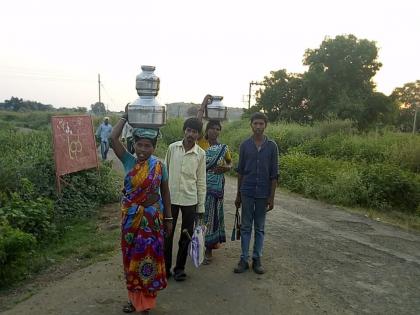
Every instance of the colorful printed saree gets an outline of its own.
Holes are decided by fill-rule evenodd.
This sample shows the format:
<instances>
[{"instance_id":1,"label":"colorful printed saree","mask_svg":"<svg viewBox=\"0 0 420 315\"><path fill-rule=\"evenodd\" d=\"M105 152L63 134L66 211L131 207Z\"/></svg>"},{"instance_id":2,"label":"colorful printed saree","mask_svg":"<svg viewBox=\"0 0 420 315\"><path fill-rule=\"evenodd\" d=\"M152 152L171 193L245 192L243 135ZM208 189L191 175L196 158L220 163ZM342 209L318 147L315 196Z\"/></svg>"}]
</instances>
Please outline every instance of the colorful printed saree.
<instances>
[{"instance_id":1,"label":"colorful printed saree","mask_svg":"<svg viewBox=\"0 0 420 315\"><path fill-rule=\"evenodd\" d=\"M158 290L164 289L167 285L164 257L163 205L159 192L162 176L162 164L156 157L152 156L146 161L137 162L132 170L127 173L124 182L124 194L122 200L121 210L122 214L122 223L121 227L122 231L121 244L126 283L130 298L134 304L136 300L144 300L150 302L150 298L156 297ZM142 206L150 194L159 194L159 199L155 204L146 207Z\"/></svg>"},{"instance_id":2,"label":"colorful printed saree","mask_svg":"<svg viewBox=\"0 0 420 315\"><path fill-rule=\"evenodd\" d=\"M206 198L204 219L207 229L205 239L205 244L207 248L216 248L221 243L226 242L225 228L224 223L224 214L223 203L225 179L223 174L217 174L212 171L216 166L224 165L226 161L230 163L230 157L228 161L226 158L228 151L227 145L222 144L209 146L206 150L207 187L207 193Z\"/></svg>"}]
</instances>

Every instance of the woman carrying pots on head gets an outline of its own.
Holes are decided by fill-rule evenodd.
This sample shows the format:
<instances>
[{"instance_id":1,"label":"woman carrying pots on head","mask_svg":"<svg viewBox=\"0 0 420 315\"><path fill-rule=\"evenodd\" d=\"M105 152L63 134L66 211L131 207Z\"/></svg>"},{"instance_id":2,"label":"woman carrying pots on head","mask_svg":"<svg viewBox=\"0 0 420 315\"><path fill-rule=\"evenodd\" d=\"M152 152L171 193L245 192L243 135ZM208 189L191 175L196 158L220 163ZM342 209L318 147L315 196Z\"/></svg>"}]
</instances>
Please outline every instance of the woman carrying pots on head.
<instances>
[{"instance_id":1,"label":"woman carrying pots on head","mask_svg":"<svg viewBox=\"0 0 420 315\"><path fill-rule=\"evenodd\" d=\"M225 182L224 173L231 169L231 155L227 145L219 143L218 138L222 128L221 124L219 120L209 120L207 123L204 136L199 139L197 143L206 153L207 192L205 206L204 222L207 227L205 238L205 244L206 248L204 264L210 264L212 257L212 250L220 247L220 244L226 242L226 237L224 221L224 211L223 207L224 189ZM211 103L213 99L211 95L206 95L197 114L197 118L202 120L207 105Z\"/></svg>"},{"instance_id":2,"label":"woman carrying pots on head","mask_svg":"<svg viewBox=\"0 0 420 315\"><path fill-rule=\"evenodd\" d=\"M125 277L129 300L128 304L124 306L123 311L127 313L136 311L145 314L156 305L157 292L165 288L167 284L164 256L164 233L170 234L172 230L171 204L168 183L168 175L165 165L156 157L152 155L155 149L159 132L158 129L133 128L134 146L136 157L130 154L119 140L122 130L127 121L127 108L125 113L111 132L112 149L123 164L125 173L123 194L121 202L121 213L122 217L121 226L121 245Z\"/></svg>"}]
</instances>

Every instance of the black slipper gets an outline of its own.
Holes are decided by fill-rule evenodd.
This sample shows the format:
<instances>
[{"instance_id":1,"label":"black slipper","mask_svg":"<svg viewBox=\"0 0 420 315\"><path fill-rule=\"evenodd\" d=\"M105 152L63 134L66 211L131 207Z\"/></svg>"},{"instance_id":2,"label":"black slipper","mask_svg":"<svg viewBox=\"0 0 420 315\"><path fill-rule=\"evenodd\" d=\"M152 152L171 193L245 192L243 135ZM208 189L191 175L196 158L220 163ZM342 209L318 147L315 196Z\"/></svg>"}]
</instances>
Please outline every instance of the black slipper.
<instances>
[{"instance_id":1,"label":"black slipper","mask_svg":"<svg viewBox=\"0 0 420 315\"><path fill-rule=\"evenodd\" d=\"M184 271L179 271L181 272L175 272L174 276L174 280L177 281L183 281L185 280L187 275L186 274Z\"/></svg>"},{"instance_id":2,"label":"black slipper","mask_svg":"<svg viewBox=\"0 0 420 315\"><path fill-rule=\"evenodd\" d=\"M132 303L130 302L128 302L123 308L123 312L126 313L131 313L136 311L136 310Z\"/></svg>"},{"instance_id":3,"label":"black slipper","mask_svg":"<svg viewBox=\"0 0 420 315\"><path fill-rule=\"evenodd\" d=\"M206 257L205 257L202 263L204 265L209 265L211 263L211 259L209 259Z\"/></svg>"}]
</instances>

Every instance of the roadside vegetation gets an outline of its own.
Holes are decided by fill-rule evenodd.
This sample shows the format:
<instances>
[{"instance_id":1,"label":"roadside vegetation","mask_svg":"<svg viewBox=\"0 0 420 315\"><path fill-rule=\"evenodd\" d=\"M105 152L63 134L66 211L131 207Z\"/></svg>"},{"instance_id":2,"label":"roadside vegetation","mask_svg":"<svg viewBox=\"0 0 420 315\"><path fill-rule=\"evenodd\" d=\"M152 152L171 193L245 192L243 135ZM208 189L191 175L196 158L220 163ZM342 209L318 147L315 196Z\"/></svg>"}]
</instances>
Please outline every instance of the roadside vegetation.
<instances>
[{"instance_id":1,"label":"roadside vegetation","mask_svg":"<svg viewBox=\"0 0 420 315\"><path fill-rule=\"evenodd\" d=\"M286 190L301 194L307 197L353 208L354 211L361 212L373 218L399 225L403 227L420 229L420 136L384 129L368 132L359 132L350 120L331 120L307 125L301 125L297 123L269 123L266 134L277 143L280 151L280 174L279 185ZM245 119L240 121L225 123L221 133L221 142L228 144L232 152L234 163L237 163L239 146L242 141L251 134L249 120ZM162 140L158 144L158 150L163 152L167 145L182 138L182 119L172 119L162 129Z\"/></svg>"},{"instance_id":2,"label":"roadside vegetation","mask_svg":"<svg viewBox=\"0 0 420 315\"><path fill-rule=\"evenodd\" d=\"M420 136L384 130L367 133L359 133L349 121L334 120L316 123L312 126L303 126L296 123L278 123L270 124L267 130L267 135L277 142L280 153L280 174L279 185L287 190L334 204L355 208L355 211L362 212L369 216L406 227L420 229ZM236 160L240 142L250 134L249 120L226 124L223 129L221 141L229 145Z\"/></svg>"},{"instance_id":3,"label":"roadside vegetation","mask_svg":"<svg viewBox=\"0 0 420 315\"><path fill-rule=\"evenodd\" d=\"M49 127L49 119L53 112L20 113L0 112L0 193L0 287L5 287L51 265L51 262L58 261L63 257L73 255L88 258L95 250L96 246L103 248L104 244L100 240L108 244L107 237L96 230L95 223L99 214L97 210L99 206L117 201L120 187L120 180L112 171L109 163L101 164L99 169L82 171L64 176L66 183L60 196L56 192L51 131ZM106 245L104 253L111 248Z\"/></svg>"}]
</instances>

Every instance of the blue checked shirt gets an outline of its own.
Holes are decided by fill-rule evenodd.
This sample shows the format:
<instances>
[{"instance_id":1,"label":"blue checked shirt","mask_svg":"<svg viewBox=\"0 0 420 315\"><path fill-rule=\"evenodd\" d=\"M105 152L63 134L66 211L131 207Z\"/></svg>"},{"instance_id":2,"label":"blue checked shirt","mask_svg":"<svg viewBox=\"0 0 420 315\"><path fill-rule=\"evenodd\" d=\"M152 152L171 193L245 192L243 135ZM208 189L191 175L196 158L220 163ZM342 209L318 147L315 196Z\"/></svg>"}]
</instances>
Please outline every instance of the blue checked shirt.
<instances>
[{"instance_id":1,"label":"blue checked shirt","mask_svg":"<svg viewBox=\"0 0 420 315\"><path fill-rule=\"evenodd\" d=\"M266 139L258 150L252 137L250 137L240 145L239 161L238 164L237 171L242 177L240 191L243 195L255 198L269 198L271 191L271 181L278 178L278 149L276 143L266 137Z\"/></svg>"}]
</instances>

